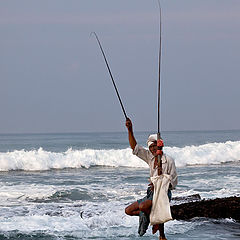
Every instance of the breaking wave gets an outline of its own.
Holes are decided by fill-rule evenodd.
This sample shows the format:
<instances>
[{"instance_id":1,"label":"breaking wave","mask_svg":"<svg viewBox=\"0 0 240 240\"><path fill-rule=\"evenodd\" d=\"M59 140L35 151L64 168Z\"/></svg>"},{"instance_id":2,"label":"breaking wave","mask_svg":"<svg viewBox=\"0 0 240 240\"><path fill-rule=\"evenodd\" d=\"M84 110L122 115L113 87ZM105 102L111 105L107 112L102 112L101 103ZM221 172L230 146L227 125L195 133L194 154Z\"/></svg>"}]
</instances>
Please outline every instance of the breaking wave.
<instances>
[{"instance_id":1,"label":"breaking wave","mask_svg":"<svg viewBox=\"0 0 240 240\"><path fill-rule=\"evenodd\" d=\"M139 167L148 168L147 164L133 155L130 148L125 149L99 150L90 149L78 150L74 150L70 148L65 152L55 152L45 151L42 147L37 150L26 151L24 150L17 150L10 152L0 152L0 171L22 170L29 171L34 171L55 169L74 168L88 168L92 166L105 166L118 167L122 166L127 167ZM189 165L203 165L220 164L230 162L239 162L240 158L240 141L228 141L224 143L212 143L196 146L186 146L181 148L177 147L165 147L164 152L174 158L177 167L183 167Z\"/></svg>"}]
</instances>

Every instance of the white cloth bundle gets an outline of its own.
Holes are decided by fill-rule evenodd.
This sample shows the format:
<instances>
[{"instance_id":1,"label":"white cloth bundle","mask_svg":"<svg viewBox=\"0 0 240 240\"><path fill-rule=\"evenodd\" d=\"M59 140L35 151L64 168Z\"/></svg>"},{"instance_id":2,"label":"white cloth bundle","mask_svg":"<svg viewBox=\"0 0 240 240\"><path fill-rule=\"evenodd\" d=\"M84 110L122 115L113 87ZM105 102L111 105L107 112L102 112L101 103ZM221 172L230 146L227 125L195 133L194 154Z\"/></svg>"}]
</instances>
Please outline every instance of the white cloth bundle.
<instances>
[{"instance_id":1,"label":"white cloth bundle","mask_svg":"<svg viewBox=\"0 0 240 240\"><path fill-rule=\"evenodd\" d=\"M168 195L167 195L170 182L170 175L166 174L161 174L163 175L151 177L151 180L154 186L154 192L153 196L152 205L150 216L150 224L153 225L168 222L166 221L172 220L172 219L169 200Z\"/></svg>"}]
</instances>

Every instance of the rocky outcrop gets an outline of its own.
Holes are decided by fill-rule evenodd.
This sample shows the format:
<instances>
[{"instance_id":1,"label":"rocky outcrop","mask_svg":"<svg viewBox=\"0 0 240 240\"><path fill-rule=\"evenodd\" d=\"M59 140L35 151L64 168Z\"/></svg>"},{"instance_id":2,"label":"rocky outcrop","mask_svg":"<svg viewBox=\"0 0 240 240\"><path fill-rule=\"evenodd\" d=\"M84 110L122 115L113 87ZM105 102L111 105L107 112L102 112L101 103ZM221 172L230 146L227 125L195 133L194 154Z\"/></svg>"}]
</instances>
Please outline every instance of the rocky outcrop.
<instances>
[{"instance_id":1,"label":"rocky outcrop","mask_svg":"<svg viewBox=\"0 0 240 240\"><path fill-rule=\"evenodd\" d=\"M227 198L221 198L206 200L201 200L189 202L171 206L171 211L173 219L182 220L188 220L197 217L212 218L216 219L225 218L231 218L240 221L240 197L229 197Z\"/></svg>"}]
</instances>

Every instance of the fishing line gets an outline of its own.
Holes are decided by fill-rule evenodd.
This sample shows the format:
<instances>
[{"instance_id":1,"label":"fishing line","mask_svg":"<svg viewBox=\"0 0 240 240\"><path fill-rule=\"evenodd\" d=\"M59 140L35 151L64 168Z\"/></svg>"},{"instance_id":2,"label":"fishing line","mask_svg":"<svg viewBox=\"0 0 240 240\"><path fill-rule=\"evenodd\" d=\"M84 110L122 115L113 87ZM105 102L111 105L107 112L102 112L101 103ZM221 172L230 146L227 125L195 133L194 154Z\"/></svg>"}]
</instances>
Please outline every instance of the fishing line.
<instances>
[{"instance_id":1,"label":"fishing line","mask_svg":"<svg viewBox=\"0 0 240 240\"><path fill-rule=\"evenodd\" d=\"M113 78L113 76L110 69L108 62L103 49L99 39L96 33L94 32L92 32L91 35L94 34L94 37L95 35L97 41L100 48L106 64L108 70L112 81L114 87L117 94L117 96L119 100L122 110L126 119L128 119L127 115L122 102L117 88L115 82Z\"/></svg>"}]
</instances>

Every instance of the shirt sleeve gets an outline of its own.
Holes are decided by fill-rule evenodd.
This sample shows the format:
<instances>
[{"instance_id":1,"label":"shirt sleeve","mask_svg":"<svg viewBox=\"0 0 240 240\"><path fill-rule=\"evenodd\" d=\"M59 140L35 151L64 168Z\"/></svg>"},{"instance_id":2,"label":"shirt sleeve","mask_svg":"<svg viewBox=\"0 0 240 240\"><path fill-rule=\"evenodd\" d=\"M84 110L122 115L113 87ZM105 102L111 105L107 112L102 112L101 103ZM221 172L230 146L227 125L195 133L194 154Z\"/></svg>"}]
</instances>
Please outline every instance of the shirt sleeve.
<instances>
[{"instance_id":1,"label":"shirt sleeve","mask_svg":"<svg viewBox=\"0 0 240 240\"><path fill-rule=\"evenodd\" d=\"M149 165L148 154L149 156L149 151L144 148L141 146L137 144L134 149L133 152L134 156L135 155L144 161Z\"/></svg>"},{"instance_id":2,"label":"shirt sleeve","mask_svg":"<svg viewBox=\"0 0 240 240\"><path fill-rule=\"evenodd\" d=\"M170 190L171 189L175 189L176 186L178 182L178 178L175 164L174 160L170 157L168 157L169 163L169 174L171 177L171 182L170 180L171 186Z\"/></svg>"}]
</instances>

